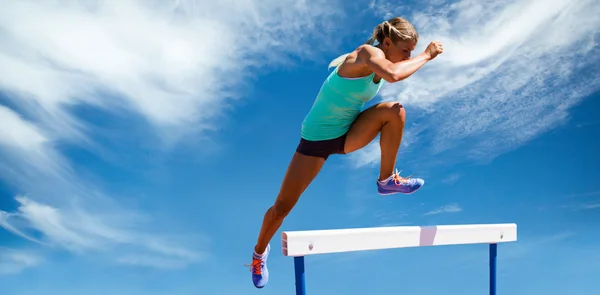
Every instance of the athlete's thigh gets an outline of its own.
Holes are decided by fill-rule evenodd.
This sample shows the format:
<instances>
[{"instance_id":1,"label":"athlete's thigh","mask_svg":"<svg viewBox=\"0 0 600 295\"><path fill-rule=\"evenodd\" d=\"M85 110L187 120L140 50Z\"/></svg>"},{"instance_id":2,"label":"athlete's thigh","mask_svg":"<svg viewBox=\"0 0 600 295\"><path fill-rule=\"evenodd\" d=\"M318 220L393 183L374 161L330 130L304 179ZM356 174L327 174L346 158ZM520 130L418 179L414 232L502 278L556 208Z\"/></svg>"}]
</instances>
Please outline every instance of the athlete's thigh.
<instances>
[{"instance_id":1,"label":"athlete's thigh","mask_svg":"<svg viewBox=\"0 0 600 295\"><path fill-rule=\"evenodd\" d=\"M344 147L344 152L348 154L364 147L374 139L380 131L384 124L388 121L390 116L394 113L396 108L401 108L402 106L396 102L383 102L370 107L363 111L357 118L348 131Z\"/></svg>"}]
</instances>

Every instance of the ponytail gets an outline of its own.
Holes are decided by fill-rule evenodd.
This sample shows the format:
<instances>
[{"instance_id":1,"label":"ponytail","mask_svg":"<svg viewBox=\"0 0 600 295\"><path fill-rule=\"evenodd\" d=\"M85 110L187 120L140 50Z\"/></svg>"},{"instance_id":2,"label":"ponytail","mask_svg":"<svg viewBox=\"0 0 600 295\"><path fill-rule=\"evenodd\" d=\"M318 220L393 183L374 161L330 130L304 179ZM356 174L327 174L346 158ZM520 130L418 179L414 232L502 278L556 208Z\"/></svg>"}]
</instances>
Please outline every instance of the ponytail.
<instances>
[{"instance_id":1,"label":"ponytail","mask_svg":"<svg viewBox=\"0 0 600 295\"><path fill-rule=\"evenodd\" d=\"M377 39L376 33L374 33L373 36L366 41L365 44L373 45L374 43Z\"/></svg>"},{"instance_id":2,"label":"ponytail","mask_svg":"<svg viewBox=\"0 0 600 295\"><path fill-rule=\"evenodd\" d=\"M334 68L340 65L344 62L346 58L349 54L350 53L346 53L346 54L341 55L333 60L329 63L328 70L331 68Z\"/></svg>"}]
</instances>

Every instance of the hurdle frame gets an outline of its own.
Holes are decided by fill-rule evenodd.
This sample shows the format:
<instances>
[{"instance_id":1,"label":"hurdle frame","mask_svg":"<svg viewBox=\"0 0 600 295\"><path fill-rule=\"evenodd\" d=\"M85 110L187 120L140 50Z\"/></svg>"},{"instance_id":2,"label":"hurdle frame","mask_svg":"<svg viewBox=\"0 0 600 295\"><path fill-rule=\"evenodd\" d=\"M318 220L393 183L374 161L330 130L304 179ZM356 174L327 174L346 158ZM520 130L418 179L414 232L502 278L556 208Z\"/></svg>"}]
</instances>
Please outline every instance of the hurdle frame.
<instances>
[{"instance_id":1,"label":"hurdle frame","mask_svg":"<svg viewBox=\"0 0 600 295\"><path fill-rule=\"evenodd\" d=\"M370 250L378 250L398 248L474 244L488 244L489 250L489 295L497 295L497 267L498 243L517 241L517 224L482 224L460 225L422 226L407 226L330 230L298 231L282 231L282 251L284 256L294 257L295 295L306 295L306 285L305 256L309 255ZM344 246L339 249L331 245L343 244L352 239L358 239L359 235L364 240L370 237L371 245ZM384 246L373 247L374 241L383 241ZM347 237L344 242L341 236ZM473 236L469 236L469 232L473 232ZM437 234L441 235L436 241ZM323 244L322 249L318 248Z\"/></svg>"}]
</instances>

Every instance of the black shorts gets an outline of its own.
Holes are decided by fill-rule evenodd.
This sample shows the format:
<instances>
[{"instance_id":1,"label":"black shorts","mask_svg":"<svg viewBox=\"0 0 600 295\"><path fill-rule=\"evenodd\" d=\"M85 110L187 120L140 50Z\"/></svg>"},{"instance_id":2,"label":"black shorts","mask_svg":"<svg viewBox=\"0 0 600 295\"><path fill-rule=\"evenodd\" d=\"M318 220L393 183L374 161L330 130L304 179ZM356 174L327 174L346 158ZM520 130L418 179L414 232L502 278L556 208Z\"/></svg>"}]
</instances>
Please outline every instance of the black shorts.
<instances>
[{"instance_id":1,"label":"black shorts","mask_svg":"<svg viewBox=\"0 0 600 295\"><path fill-rule=\"evenodd\" d=\"M301 154L308 156L314 156L324 158L326 161L330 154L344 154L344 147L346 139L346 134L345 134L337 138L327 140L313 141L308 140L301 138L296 151Z\"/></svg>"}]
</instances>

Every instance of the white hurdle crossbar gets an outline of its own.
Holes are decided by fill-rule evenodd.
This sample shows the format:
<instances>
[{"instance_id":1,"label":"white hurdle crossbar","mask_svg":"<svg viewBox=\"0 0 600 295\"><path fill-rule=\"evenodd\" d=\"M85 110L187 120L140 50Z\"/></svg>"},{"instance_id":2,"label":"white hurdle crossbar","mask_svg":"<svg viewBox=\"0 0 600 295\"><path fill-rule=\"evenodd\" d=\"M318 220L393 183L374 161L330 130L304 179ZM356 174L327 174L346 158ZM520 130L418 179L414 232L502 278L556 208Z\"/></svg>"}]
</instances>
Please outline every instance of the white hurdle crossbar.
<instances>
[{"instance_id":1,"label":"white hurdle crossbar","mask_svg":"<svg viewBox=\"0 0 600 295\"><path fill-rule=\"evenodd\" d=\"M417 226L403 226L325 230L293 231L283 231L282 236L282 250L284 256L294 257L296 295L306 295L304 256L310 255L371 250L376 250L413 247L471 244L489 244L489 295L496 295L496 269L497 243L517 241L517 225L513 223L507 224L483 224L461 225Z\"/></svg>"}]
</instances>

